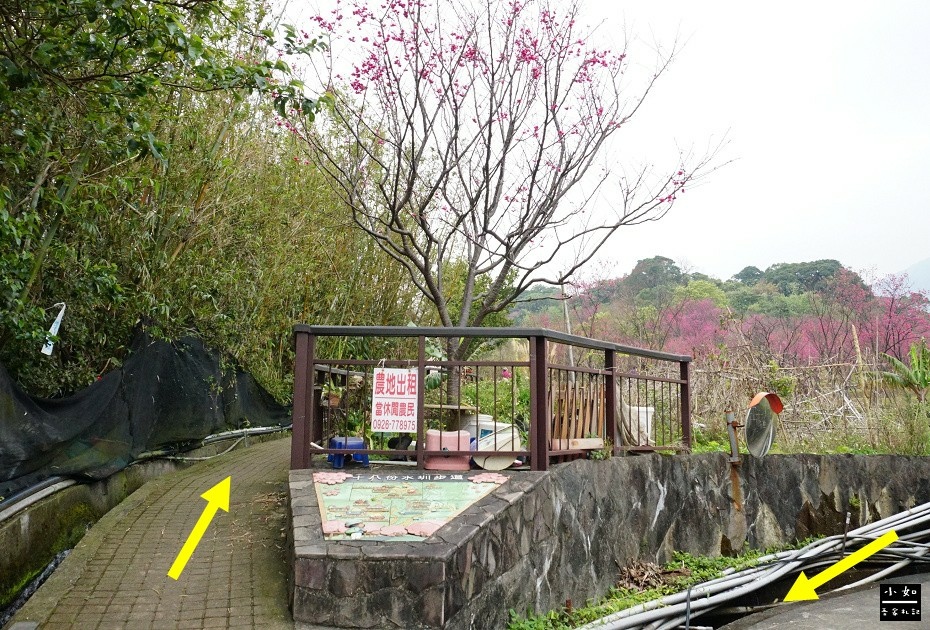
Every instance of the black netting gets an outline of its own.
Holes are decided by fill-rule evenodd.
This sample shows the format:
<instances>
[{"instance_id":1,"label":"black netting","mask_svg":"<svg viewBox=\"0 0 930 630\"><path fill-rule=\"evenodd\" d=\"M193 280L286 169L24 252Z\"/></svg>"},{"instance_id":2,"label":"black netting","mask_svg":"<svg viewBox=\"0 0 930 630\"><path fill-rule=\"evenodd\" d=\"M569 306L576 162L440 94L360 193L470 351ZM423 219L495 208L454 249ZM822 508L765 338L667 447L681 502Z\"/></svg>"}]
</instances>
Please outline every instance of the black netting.
<instances>
[{"instance_id":1,"label":"black netting","mask_svg":"<svg viewBox=\"0 0 930 630\"><path fill-rule=\"evenodd\" d=\"M188 338L172 343L140 337L122 368L113 371L77 394L64 399L41 399L28 396L10 378L4 367L0 364L0 497L6 497L45 478L57 475L101 479L125 467L142 453L194 443L213 433L246 427L283 426L289 423L289 413L247 374L237 369L222 370L218 354L205 348L199 340Z\"/></svg>"}]
</instances>

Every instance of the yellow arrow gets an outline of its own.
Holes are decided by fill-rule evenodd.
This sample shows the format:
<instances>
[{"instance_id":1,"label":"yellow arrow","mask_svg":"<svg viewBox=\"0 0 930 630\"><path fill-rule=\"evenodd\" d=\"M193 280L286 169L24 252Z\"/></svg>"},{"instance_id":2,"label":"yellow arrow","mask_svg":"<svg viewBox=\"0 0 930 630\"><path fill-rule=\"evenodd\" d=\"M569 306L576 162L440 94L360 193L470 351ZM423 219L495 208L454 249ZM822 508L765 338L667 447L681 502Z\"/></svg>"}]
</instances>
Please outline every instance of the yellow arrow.
<instances>
[{"instance_id":1,"label":"yellow arrow","mask_svg":"<svg viewBox=\"0 0 930 630\"><path fill-rule=\"evenodd\" d=\"M826 569L811 579L808 579L802 571L795 583L783 600L786 601L819 600L815 590L824 584L892 543L899 538L894 530L888 532L852 554Z\"/></svg>"},{"instance_id":2,"label":"yellow arrow","mask_svg":"<svg viewBox=\"0 0 930 630\"><path fill-rule=\"evenodd\" d=\"M201 495L208 503L168 572L168 576L176 580L180 577L187 563L219 508L228 512L230 495L231 477L227 477L223 480Z\"/></svg>"}]
</instances>

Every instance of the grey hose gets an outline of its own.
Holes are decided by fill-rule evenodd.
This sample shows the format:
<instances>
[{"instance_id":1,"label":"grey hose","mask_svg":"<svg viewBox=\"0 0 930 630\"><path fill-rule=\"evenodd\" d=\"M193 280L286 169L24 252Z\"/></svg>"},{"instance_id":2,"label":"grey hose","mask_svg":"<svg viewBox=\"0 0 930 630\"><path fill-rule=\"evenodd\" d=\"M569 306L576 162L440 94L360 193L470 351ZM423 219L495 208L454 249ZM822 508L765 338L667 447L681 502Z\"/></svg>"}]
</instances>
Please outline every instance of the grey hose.
<instances>
[{"instance_id":1,"label":"grey hose","mask_svg":"<svg viewBox=\"0 0 930 630\"><path fill-rule=\"evenodd\" d=\"M687 592L682 592L617 612L585 625L582 629L617 630L635 628L671 629L690 622L695 613L705 612L726 602L760 589L802 569L806 571L835 563L844 539L841 535L824 538L798 550L778 553L760 558L760 565L741 571L725 571L723 576L689 588ZM911 529L930 521L930 502L852 530L846 538L848 548L853 548L893 530ZM930 547L915 541L930 537L930 530L925 528L903 536L876 556L891 556L899 560L891 567L857 583L864 584L877 579L911 562L923 560L930 551Z\"/></svg>"}]
</instances>

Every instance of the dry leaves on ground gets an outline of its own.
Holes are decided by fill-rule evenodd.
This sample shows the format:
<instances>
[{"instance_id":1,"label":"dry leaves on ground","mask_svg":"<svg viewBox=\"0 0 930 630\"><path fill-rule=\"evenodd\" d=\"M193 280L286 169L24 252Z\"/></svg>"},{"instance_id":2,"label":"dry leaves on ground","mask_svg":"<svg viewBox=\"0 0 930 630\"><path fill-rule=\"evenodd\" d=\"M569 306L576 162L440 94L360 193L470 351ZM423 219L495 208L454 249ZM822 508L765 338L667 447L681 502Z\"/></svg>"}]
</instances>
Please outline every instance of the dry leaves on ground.
<instances>
[{"instance_id":1,"label":"dry leaves on ground","mask_svg":"<svg viewBox=\"0 0 930 630\"><path fill-rule=\"evenodd\" d=\"M644 590L672 584L681 578L690 576L690 570L684 567L677 569L664 569L653 563L635 561L628 566L621 569L616 587L618 588L636 590Z\"/></svg>"}]
</instances>

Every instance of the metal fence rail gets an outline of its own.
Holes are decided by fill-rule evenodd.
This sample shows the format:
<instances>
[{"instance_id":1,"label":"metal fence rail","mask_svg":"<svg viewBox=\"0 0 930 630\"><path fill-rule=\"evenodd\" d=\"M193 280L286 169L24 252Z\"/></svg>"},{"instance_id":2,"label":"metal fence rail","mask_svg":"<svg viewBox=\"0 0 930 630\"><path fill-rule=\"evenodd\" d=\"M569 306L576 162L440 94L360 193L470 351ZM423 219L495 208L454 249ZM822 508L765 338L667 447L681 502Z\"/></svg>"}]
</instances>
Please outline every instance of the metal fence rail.
<instances>
[{"instance_id":1,"label":"metal fence rail","mask_svg":"<svg viewBox=\"0 0 930 630\"><path fill-rule=\"evenodd\" d=\"M492 469L518 462L535 470L546 470L551 462L585 455L593 449L617 453L633 450L690 450L689 357L625 346L541 329L513 328L341 327L299 325L294 328L296 348L291 469L308 468L314 455L328 456L338 467L347 456L368 460L369 456L415 460L418 467L467 467L469 458ZM410 373L409 415L395 423L391 432L377 431L372 420L376 368L403 368ZM453 361L435 351L447 340L520 340L517 355L484 360ZM335 358L320 350L332 337L366 341L400 338L378 359ZM339 401L329 399L329 393L340 393ZM337 347L358 347L348 342Z\"/></svg>"}]
</instances>

